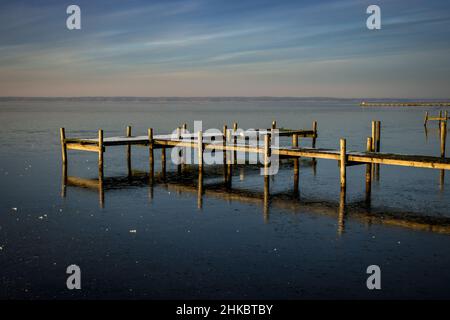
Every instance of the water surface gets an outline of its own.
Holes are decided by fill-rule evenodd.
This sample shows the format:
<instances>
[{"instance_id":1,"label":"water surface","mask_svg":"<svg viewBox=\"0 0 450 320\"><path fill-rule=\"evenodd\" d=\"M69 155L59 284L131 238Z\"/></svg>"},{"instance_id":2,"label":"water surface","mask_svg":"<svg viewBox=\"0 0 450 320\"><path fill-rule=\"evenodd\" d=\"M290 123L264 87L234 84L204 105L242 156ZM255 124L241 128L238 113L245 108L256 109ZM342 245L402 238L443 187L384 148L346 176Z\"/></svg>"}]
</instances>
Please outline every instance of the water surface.
<instances>
[{"instance_id":1,"label":"water surface","mask_svg":"<svg viewBox=\"0 0 450 320\"><path fill-rule=\"evenodd\" d=\"M428 132L423 131L424 111L437 112L434 108L360 108L356 100L309 99L72 99L0 100L0 299L21 298L190 298L284 298L293 299L316 298L450 298L450 223L449 178L442 182L439 170L381 166L379 180L374 180L369 204L365 194L365 166L348 167L347 207L340 207L339 170L335 161L318 160L315 166L308 159L300 162L299 191L295 193L292 163L285 162L277 176L270 178L270 198L264 202L264 180L256 167L235 166L231 186L224 183L222 166L205 168L203 191L199 199L196 166L188 167L181 174L170 164L165 180L160 179L150 188L148 174L148 152L146 148L133 148L132 159L134 177L127 177L125 147L108 148L105 154L105 179L102 192L94 185L97 174L97 154L69 151L68 175L91 182L91 187L62 186L59 128L64 126L68 137L95 137L98 128L102 128L107 136L124 135L126 125L132 125L134 134L145 134L151 126L157 135L186 122L191 128L194 120L203 120L203 126L221 129L224 123L238 122L241 128L269 127L274 118L280 127L309 129L314 120L318 121L318 147L339 148L339 138L346 137L348 150L364 150L372 119L382 122L381 149L386 152L439 155L439 133L435 123L430 124ZM380 265L382 272L382 291L369 291L366 287L366 267L373 264ZM78 264L82 271L82 291L66 290L66 266ZM156 152L156 171L161 169L160 154ZM301 139L301 146L310 146L310 139Z\"/></svg>"}]
</instances>

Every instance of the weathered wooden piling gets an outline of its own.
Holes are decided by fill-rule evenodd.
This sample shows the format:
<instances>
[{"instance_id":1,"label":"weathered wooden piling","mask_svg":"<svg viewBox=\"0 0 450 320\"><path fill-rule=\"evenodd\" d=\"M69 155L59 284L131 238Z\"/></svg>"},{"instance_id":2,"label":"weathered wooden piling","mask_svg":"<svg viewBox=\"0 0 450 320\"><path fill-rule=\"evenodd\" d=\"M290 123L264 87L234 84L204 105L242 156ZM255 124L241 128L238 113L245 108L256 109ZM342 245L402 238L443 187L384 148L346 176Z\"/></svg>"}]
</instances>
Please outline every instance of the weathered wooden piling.
<instances>
[{"instance_id":1,"label":"weathered wooden piling","mask_svg":"<svg viewBox=\"0 0 450 320\"><path fill-rule=\"evenodd\" d=\"M104 156L103 135L103 131L104 130L100 129L98 131L98 163L99 175L99 179L102 180L103 178L104 166L103 161L104 163Z\"/></svg>"},{"instance_id":2,"label":"weathered wooden piling","mask_svg":"<svg viewBox=\"0 0 450 320\"><path fill-rule=\"evenodd\" d=\"M277 125L277 124L276 120L273 120L271 128L274 129L276 129Z\"/></svg>"},{"instance_id":3,"label":"weathered wooden piling","mask_svg":"<svg viewBox=\"0 0 450 320\"><path fill-rule=\"evenodd\" d=\"M270 135L265 135L264 138L264 171L265 175L268 175L268 173L270 162L270 155L271 157L270 148L270 143L271 138Z\"/></svg>"},{"instance_id":4,"label":"weathered wooden piling","mask_svg":"<svg viewBox=\"0 0 450 320\"><path fill-rule=\"evenodd\" d=\"M375 150L376 152L380 152L381 136L381 121L377 121L376 124L376 141L375 145L376 149Z\"/></svg>"},{"instance_id":5,"label":"weathered wooden piling","mask_svg":"<svg viewBox=\"0 0 450 320\"><path fill-rule=\"evenodd\" d=\"M445 158L446 145L447 127L447 121L442 121L440 127L441 128L440 133L440 141L441 157Z\"/></svg>"},{"instance_id":6,"label":"weathered wooden piling","mask_svg":"<svg viewBox=\"0 0 450 320\"><path fill-rule=\"evenodd\" d=\"M346 140L342 138L340 140L340 181L341 189L345 189L346 187Z\"/></svg>"},{"instance_id":7,"label":"weathered wooden piling","mask_svg":"<svg viewBox=\"0 0 450 320\"><path fill-rule=\"evenodd\" d=\"M202 131L198 131L198 143L197 141L198 162L199 169L201 169L203 165L203 148L204 150L203 141L203 135Z\"/></svg>"},{"instance_id":8,"label":"weathered wooden piling","mask_svg":"<svg viewBox=\"0 0 450 320\"><path fill-rule=\"evenodd\" d=\"M429 115L427 111L425 114L424 123L425 128L427 125Z\"/></svg>"},{"instance_id":9,"label":"weathered wooden piling","mask_svg":"<svg viewBox=\"0 0 450 320\"><path fill-rule=\"evenodd\" d=\"M238 128L238 124L239 123L235 122L233 124L233 135L234 133L233 142L235 146L237 143L237 139L238 141L236 134ZM237 164L237 152L236 149L233 153L234 162L232 163Z\"/></svg>"},{"instance_id":10,"label":"weathered wooden piling","mask_svg":"<svg viewBox=\"0 0 450 320\"><path fill-rule=\"evenodd\" d=\"M131 157L131 145L128 144L126 148L127 148L127 164L128 176L131 176L132 172ZM129 138L132 136L132 131L131 126L127 126L126 131L126 137Z\"/></svg>"},{"instance_id":11,"label":"weathered wooden piling","mask_svg":"<svg viewBox=\"0 0 450 320\"><path fill-rule=\"evenodd\" d=\"M154 170L154 149L153 132L153 128L148 128L148 132L149 148L149 164L150 174L153 182Z\"/></svg>"},{"instance_id":12,"label":"weathered wooden piling","mask_svg":"<svg viewBox=\"0 0 450 320\"><path fill-rule=\"evenodd\" d=\"M313 133L312 144L312 148L315 148L316 146L317 130L317 121L313 121L312 126Z\"/></svg>"},{"instance_id":13,"label":"weathered wooden piling","mask_svg":"<svg viewBox=\"0 0 450 320\"><path fill-rule=\"evenodd\" d=\"M67 152L66 143L65 138L66 140L65 133L65 128L60 128L60 137L62 153L62 160L63 166L66 166L67 164Z\"/></svg>"}]
</instances>

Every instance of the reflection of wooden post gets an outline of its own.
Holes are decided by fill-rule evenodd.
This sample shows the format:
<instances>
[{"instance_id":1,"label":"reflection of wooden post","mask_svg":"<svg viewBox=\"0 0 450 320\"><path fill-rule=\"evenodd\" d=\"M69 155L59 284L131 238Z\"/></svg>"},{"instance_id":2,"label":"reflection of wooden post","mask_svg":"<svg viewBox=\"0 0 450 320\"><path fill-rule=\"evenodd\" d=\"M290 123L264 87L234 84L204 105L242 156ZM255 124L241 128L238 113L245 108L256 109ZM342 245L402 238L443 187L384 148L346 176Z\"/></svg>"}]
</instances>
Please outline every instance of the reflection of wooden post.
<instances>
[{"instance_id":1,"label":"reflection of wooden post","mask_svg":"<svg viewBox=\"0 0 450 320\"><path fill-rule=\"evenodd\" d=\"M127 163L128 175L130 178L132 174L131 165L131 146L129 143L127 146ZM131 126L127 126L126 131L126 137L131 137Z\"/></svg>"},{"instance_id":2,"label":"reflection of wooden post","mask_svg":"<svg viewBox=\"0 0 450 320\"><path fill-rule=\"evenodd\" d=\"M426 127L427 126L428 118L428 112L425 113L424 126Z\"/></svg>"},{"instance_id":3,"label":"reflection of wooden post","mask_svg":"<svg viewBox=\"0 0 450 320\"><path fill-rule=\"evenodd\" d=\"M203 136L202 131L199 131L198 134L198 147L197 145L198 153L198 164L199 168L202 168L203 164Z\"/></svg>"},{"instance_id":4,"label":"reflection of wooden post","mask_svg":"<svg viewBox=\"0 0 450 320\"><path fill-rule=\"evenodd\" d=\"M64 165L62 167L62 171L61 188L61 197L64 198L66 197L66 193L67 179L67 167L68 166Z\"/></svg>"},{"instance_id":5,"label":"reflection of wooden post","mask_svg":"<svg viewBox=\"0 0 450 320\"><path fill-rule=\"evenodd\" d=\"M315 148L316 146L317 130L317 121L313 121L313 135L312 144L312 148Z\"/></svg>"},{"instance_id":6,"label":"reflection of wooden post","mask_svg":"<svg viewBox=\"0 0 450 320\"><path fill-rule=\"evenodd\" d=\"M371 188L372 168L372 164L370 163L369 162L366 166L366 172L365 176L366 180L366 203L368 203L369 205L371 198ZM371 152L372 150L372 138L370 137L367 138L367 143L366 150L367 152Z\"/></svg>"},{"instance_id":7,"label":"reflection of wooden post","mask_svg":"<svg viewBox=\"0 0 450 320\"><path fill-rule=\"evenodd\" d=\"M203 168L201 167L199 167L198 174L198 186L197 201L197 205L198 209L202 209L203 199Z\"/></svg>"},{"instance_id":8,"label":"reflection of wooden post","mask_svg":"<svg viewBox=\"0 0 450 320\"><path fill-rule=\"evenodd\" d=\"M104 161L104 157L103 134L103 130L99 129L98 134L98 163L99 175L99 179L101 180L103 179Z\"/></svg>"},{"instance_id":9,"label":"reflection of wooden post","mask_svg":"<svg viewBox=\"0 0 450 320\"><path fill-rule=\"evenodd\" d=\"M66 139L65 134L65 128L60 128L60 137L62 152L62 160L63 166L66 166L67 164L67 151L65 139Z\"/></svg>"},{"instance_id":10,"label":"reflection of wooden post","mask_svg":"<svg viewBox=\"0 0 450 320\"><path fill-rule=\"evenodd\" d=\"M445 176L445 170L443 169L441 170L440 171L440 191L442 192L444 190Z\"/></svg>"},{"instance_id":11,"label":"reflection of wooden post","mask_svg":"<svg viewBox=\"0 0 450 320\"><path fill-rule=\"evenodd\" d=\"M269 186L270 188L269 181L269 177L270 176L266 175L264 177L264 193L263 206L263 210L264 222L268 222L269 216L269 207L270 195Z\"/></svg>"},{"instance_id":12,"label":"reflection of wooden post","mask_svg":"<svg viewBox=\"0 0 450 320\"><path fill-rule=\"evenodd\" d=\"M441 130L440 134L441 142L440 140L441 157L445 157L446 139L447 132L446 123L447 125L446 121L442 121L440 125Z\"/></svg>"},{"instance_id":13,"label":"reflection of wooden post","mask_svg":"<svg viewBox=\"0 0 450 320\"><path fill-rule=\"evenodd\" d=\"M295 195L298 195L299 187L299 157L298 159L297 157L293 159L294 171L294 191ZM298 147L298 135L296 134L295 133L292 137L292 145L294 148Z\"/></svg>"},{"instance_id":14,"label":"reflection of wooden post","mask_svg":"<svg viewBox=\"0 0 450 320\"><path fill-rule=\"evenodd\" d=\"M344 139L340 139L340 181L341 189L345 189L346 187L346 140Z\"/></svg>"},{"instance_id":15,"label":"reflection of wooden post","mask_svg":"<svg viewBox=\"0 0 450 320\"><path fill-rule=\"evenodd\" d=\"M345 204L346 198L346 193L345 189L341 189L340 196L339 208L338 217L338 234L341 235L345 230L345 208L346 202Z\"/></svg>"},{"instance_id":16,"label":"reflection of wooden post","mask_svg":"<svg viewBox=\"0 0 450 320\"><path fill-rule=\"evenodd\" d=\"M164 146L162 146L161 151L161 158L162 178L165 179L166 177L166 147Z\"/></svg>"},{"instance_id":17,"label":"reflection of wooden post","mask_svg":"<svg viewBox=\"0 0 450 320\"><path fill-rule=\"evenodd\" d=\"M104 190L103 179L100 179L99 182L98 186L99 200L99 204L100 208L104 208L105 203L104 194Z\"/></svg>"},{"instance_id":18,"label":"reflection of wooden post","mask_svg":"<svg viewBox=\"0 0 450 320\"><path fill-rule=\"evenodd\" d=\"M232 186L232 174L233 168L231 163L228 163L226 167L226 171L227 179L226 184L227 188L231 188Z\"/></svg>"}]
</instances>

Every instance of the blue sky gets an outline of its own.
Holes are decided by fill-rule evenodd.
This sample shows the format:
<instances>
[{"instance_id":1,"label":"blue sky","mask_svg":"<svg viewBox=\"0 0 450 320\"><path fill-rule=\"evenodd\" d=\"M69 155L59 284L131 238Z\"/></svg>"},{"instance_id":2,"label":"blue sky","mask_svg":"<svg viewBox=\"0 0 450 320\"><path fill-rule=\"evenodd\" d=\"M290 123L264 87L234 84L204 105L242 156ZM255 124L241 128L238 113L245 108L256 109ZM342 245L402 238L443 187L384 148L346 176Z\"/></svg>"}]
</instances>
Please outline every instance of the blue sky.
<instances>
[{"instance_id":1,"label":"blue sky","mask_svg":"<svg viewBox=\"0 0 450 320\"><path fill-rule=\"evenodd\" d=\"M0 96L295 96L449 98L450 84L450 2L446 0L398 0L380 1L352 0L330 1L183 0L171 1L116 0L40 1L3 0L0 4ZM66 7L71 4L80 5L82 12L82 29L73 31L66 30ZM366 8L371 4L380 5L382 15L382 29L374 31L366 29Z\"/></svg>"}]
</instances>

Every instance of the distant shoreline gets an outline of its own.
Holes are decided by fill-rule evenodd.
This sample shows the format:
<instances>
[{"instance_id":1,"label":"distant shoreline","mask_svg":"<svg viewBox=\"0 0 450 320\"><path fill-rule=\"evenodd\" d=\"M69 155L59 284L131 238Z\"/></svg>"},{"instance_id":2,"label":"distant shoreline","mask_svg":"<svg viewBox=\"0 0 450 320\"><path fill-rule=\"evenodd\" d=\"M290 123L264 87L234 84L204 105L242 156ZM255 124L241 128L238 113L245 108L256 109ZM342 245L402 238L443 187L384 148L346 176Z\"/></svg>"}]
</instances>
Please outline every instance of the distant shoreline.
<instances>
[{"instance_id":1,"label":"distant shoreline","mask_svg":"<svg viewBox=\"0 0 450 320\"><path fill-rule=\"evenodd\" d=\"M443 104L450 105L450 99L446 98L443 99L439 98L418 98L414 99L410 98L348 98L326 97L303 97L259 96L196 96L189 97L175 96L146 97L144 96L84 96L62 97L30 97L8 96L0 96L0 101L349 101L365 106L379 105L387 106L391 105L396 106L402 105L407 106L422 104Z\"/></svg>"}]
</instances>

